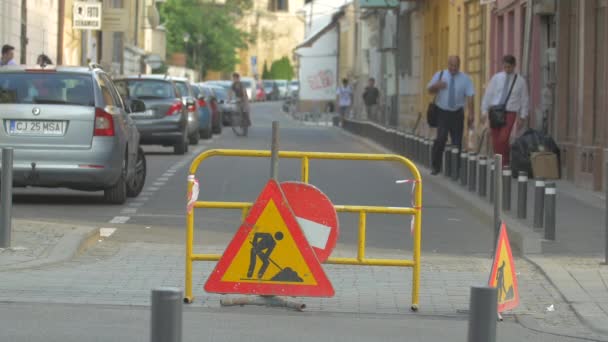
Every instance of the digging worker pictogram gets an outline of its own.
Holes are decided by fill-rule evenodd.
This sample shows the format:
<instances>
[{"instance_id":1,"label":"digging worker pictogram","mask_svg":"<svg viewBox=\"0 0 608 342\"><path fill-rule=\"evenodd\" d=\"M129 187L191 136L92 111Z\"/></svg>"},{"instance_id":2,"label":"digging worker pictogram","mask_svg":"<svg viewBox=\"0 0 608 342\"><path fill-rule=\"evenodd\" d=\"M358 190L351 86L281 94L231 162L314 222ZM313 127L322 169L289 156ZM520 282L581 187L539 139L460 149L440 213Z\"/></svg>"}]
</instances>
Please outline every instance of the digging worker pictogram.
<instances>
[{"instance_id":1,"label":"digging worker pictogram","mask_svg":"<svg viewBox=\"0 0 608 342\"><path fill-rule=\"evenodd\" d=\"M277 232L273 236L269 233L256 233L253 238L250 258L249 269L247 275L248 279L252 277L256 266L256 262L258 257L261 259L262 263L257 275L259 280L263 277L271 261L270 256L276 246L277 242L283 239L283 233Z\"/></svg>"}]
</instances>

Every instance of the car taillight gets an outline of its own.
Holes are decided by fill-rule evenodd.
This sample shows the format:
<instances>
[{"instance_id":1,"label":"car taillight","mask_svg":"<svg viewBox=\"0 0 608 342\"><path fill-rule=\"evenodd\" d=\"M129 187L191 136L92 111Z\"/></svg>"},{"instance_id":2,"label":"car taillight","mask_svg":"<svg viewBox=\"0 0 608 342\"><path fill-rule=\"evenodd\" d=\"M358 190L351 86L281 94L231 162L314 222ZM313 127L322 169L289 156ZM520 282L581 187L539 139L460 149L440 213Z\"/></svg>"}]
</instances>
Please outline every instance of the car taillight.
<instances>
[{"instance_id":1,"label":"car taillight","mask_svg":"<svg viewBox=\"0 0 608 342\"><path fill-rule=\"evenodd\" d=\"M199 99L198 102L200 107L206 107L207 104L206 104L205 100L201 99Z\"/></svg>"},{"instance_id":2,"label":"car taillight","mask_svg":"<svg viewBox=\"0 0 608 342\"><path fill-rule=\"evenodd\" d=\"M189 105L188 107L188 111L191 112L195 112L196 110L196 106L192 104L193 105Z\"/></svg>"},{"instance_id":3,"label":"car taillight","mask_svg":"<svg viewBox=\"0 0 608 342\"><path fill-rule=\"evenodd\" d=\"M114 124L112 115L100 108L96 108L95 113L94 136L115 136Z\"/></svg>"},{"instance_id":4,"label":"car taillight","mask_svg":"<svg viewBox=\"0 0 608 342\"><path fill-rule=\"evenodd\" d=\"M183 103L180 101L176 101L168 110L166 114L166 116L171 116L175 114L177 114L181 111L183 107Z\"/></svg>"}]
</instances>

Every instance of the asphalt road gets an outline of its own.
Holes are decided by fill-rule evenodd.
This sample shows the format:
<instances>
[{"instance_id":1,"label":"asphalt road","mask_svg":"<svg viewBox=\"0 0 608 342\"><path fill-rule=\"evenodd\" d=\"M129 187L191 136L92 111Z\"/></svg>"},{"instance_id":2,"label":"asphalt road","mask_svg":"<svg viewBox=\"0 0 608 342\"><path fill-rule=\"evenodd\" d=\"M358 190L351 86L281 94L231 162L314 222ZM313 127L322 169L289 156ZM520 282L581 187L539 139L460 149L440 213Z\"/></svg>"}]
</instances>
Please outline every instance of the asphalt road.
<instances>
[{"instance_id":1,"label":"asphalt road","mask_svg":"<svg viewBox=\"0 0 608 342\"><path fill-rule=\"evenodd\" d=\"M238 149L270 149L271 124L274 119L280 122L280 150L375 153L381 152L335 127L311 127L295 121L282 114L278 103L260 103L252 106L253 125L247 138L236 137L229 128L224 128L223 134L201 143L184 156L174 156L169 149L156 146L146 146L148 174L143 194L122 206L105 205L102 201L101 193L90 193L59 189L15 189L15 217L49 221L78 222L104 227L118 227L116 238L131 241L182 242L185 220L186 180L190 161L199 153L207 149L221 148ZM411 174L400 166L384 162L338 161L312 161L310 165L310 182L324 191L335 204L348 204L394 206L411 206L411 185L396 184L395 180L411 178ZM460 209L458 202L448 197L442 190L428 182L424 184L423 251L427 253L474 254L490 252L492 234L488 222L483 222ZM232 158L214 157L203 163L196 174L201 186L200 199L227 201L254 201L268 179L270 171L270 159ZM396 250L411 250L411 241L408 216L370 215L368 219L367 242L369 248ZM227 243L238 227L240 211L197 210L196 223L197 239L219 244ZM357 240L357 214L340 214L340 237L338 243L342 245L354 245ZM280 160L279 176L281 180L300 180L300 165L298 160Z\"/></svg>"},{"instance_id":2,"label":"asphalt road","mask_svg":"<svg viewBox=\"0 0 608 342\"><path fill-rule=\"evenodd\" d=\"M385 341L438 342L467 340L468 323L465 315L455 316L434 317L415 315L366 315L282 312L279 316L273 309L255 308L235 308L220 311L199 309L186 309L183 314L183 341L215 341L219 342L244 341L347 341L351 342ZM61 342L100 341L150 341L150 309L141 307L69 305L49 304L44 306L37 304L0 304L0 324L2 340L15 342L30 341ZM497 341L571 342L580 340L536 332L512 321L498 322Z\"/></svg>"}]
</instances>

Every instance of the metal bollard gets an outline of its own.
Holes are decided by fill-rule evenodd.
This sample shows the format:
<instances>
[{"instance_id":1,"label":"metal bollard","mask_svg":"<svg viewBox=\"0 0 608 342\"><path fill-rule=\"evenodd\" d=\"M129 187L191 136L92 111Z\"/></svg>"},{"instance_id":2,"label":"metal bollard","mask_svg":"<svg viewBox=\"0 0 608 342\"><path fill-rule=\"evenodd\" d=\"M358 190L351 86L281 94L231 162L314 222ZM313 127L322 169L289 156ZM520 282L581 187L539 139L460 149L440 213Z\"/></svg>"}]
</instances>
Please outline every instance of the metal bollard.
<instances>
[{"instance_id":1,"label":"metal bollard","mask_svg":"<svg viewBox=\"0 0 608 342\"><path fill-rule=\"evenodd\" d=\"M461 152L460 157L460 173L459 171L460 177L460 181L461 185L466 187L468 179L468 153L466 152Z\"/></svg>"},{"instance_id":2,"label":"metal bollard","mask_svg":"<svg viewBox=\"0 0 608 342\"><path fill-rule=\"evenodd\" d=\"M496 342L496 337L497 305L498 290L494 287L471 287L470 296L468 332L467 342Z\"/></svg>"},{"instance_id":3,"label":"metal bollard","mask_svg":"<svg viewBox=\"0 0 608 342\"><path fill-rule=\"evenodd\" d=\"M494 240L492 249L494 252L498 241L498 237L500 229L502 219L501 218L502 199L503 199L502 193L503 191L502 187L503 183L498 175L498 168L496 169L494 180L494 229ZM498 154L494 158L494 165L498 166L502 165L502 155Z\"/></svg>"},{"instance_id":4,"label":"metal bollard","mask_svg":"<svg viewBox=\"0 0 608 342\"><path fill-rule=\"evenodd\" d=\"M545 229L545 240L555 240L556 236L556 216L556 186L554 182L547 182L545 188L545 197L544 201L545 207L545 223L544 221Z\"/></svg>"},{"instance_id":5,"label":"metal bollard","mask_svg":"<svg viewBox=\"0 0 608 342\"><path fill-rule=\"evenodd\" d=\"M528 189L527 187L528 183L528 179L527 172L523 171L520 171L518 177L518 198L517 217L520 219L526 219L527 215L527 195Z\"/></svg>"},{"instance_id":6,"label":"metal bollard","mask_svg":"<svg viewBox=\"0 0 608 342\"><path fill-rule=\"evenodd\" d=\"M459 176L459 151L458 147L452 147L451 166L451 177L453 181L457 181Z\"/></svg>"},{"instance_id":7,"label":"metal bollard","mask_svg":"<svg viewBox=\"0 0 608 342\"><path fill-rule=\"evenodd\" d=\"M11 245L12 221L12 198L13 176L13 148L2 148L2 165L0 189L1 194L0 197L1 202L0 205L0 248L9 248Z\"/></svg>"},{"instance_id":8,"label":"metal bollard","mask_svg":"<svg viewBox=\"0 0 608 342\"><path fill-rule=\"evenodd\" d=\"M543 228L544 200L544 196L545 184L544 180L540 179L535 181L535 185L534 208L534 219L533 228Z\"/></svg>"},{"instance_id":9,"label":"metal bollard","mask_svg":"<svg viewBox=\"0 0 608 342\"><path fill-rule=\"evenodd\" d=\"M479 156L478 162L479 168L479 176L478 195L481 197L486 197L487 191L487 175L488 171L487 164L487 158L484 156Z\"/></svg>"},{"instance_id":10,"label":"metal bollard","mask_svg":"<svg viewBox=\"0 0 608 342\"><path fill-rule=\"evenodd\" d=\"M510 168L506 167L505 167L502 172L503 178L502 176L503 185L502 183L503 189L503 199L502 197L503 205L503 210L506 211L510 211L511 209L511 182L512 172Z\"/></svg>"},{"instance_id":11,"label":"metal bollard","mask_svg":"<svg viewBox=\"0 0 608 342\"><path fill-rule=\"evenodd\" d=\"M451 168L452 170L451 164L452 160L451 153L452 155L451 149L452 151L451 146L447 146L444 150L444 156L443 169L445 177L451 177Z\"/></svg>"},{"instance_id":12,"label":"metal bollard","mask_svg":"<svg viewBox=\"0 0 608 342\"><path fill-rule=\"evenodd\" d=\"M152 290L151 325L151 331L150 342L182 342L182 291L178 288L159 288Z\"/></svg>"},{"instance_id":13,"label":"metal bollard","mask_svg":"<svg viewBox=\"0 0 608 342\"><path fill-rule=\"evenodd\" d=\"M476 191L477 183L477 155L474 153L470 153L469 156L469 160L467 169L468 171L468 184L469 190L470 192L474 192Z\"/></svg>"},{"instance_id":14,"label":"metal bollard","mask_svg":"<svg viewBox=\"0 0 608 342\"><path fill-rule=\"evenodd\" d=\"M427 139L427 149L426 153L427 157L427 167L430 169L432 169L432 152L433 140L431 139Z\"/></svg>"},{"instance_id":15,"label":"metal bollard","mask_svg":"<svg viewBox=\"0 0 608 342\"><path fill-rule=\"evenodd\" d=\"M496 176L495 165L494 160L490 160L490 176L489 187L490 185L489 192L489 197L490 203L494 203L495 193L495 180Z\"/></svg>"}]
</instances>

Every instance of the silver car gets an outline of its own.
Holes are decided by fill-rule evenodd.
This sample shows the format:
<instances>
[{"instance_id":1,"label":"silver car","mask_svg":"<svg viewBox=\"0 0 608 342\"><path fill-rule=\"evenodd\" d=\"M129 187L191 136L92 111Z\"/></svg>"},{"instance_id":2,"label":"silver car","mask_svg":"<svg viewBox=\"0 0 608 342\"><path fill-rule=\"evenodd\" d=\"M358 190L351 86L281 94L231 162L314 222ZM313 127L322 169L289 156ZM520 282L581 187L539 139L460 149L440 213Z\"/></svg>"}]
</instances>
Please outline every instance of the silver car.
<instances>
[{"instance_id":1,"label":"silver car","mask_svg":"<svg viewBox=\"0 0 608 342\"><path fill-rule=\"evenodd\" d=\"M108 75L97 67L39 67L12 66L0 68L0 147L14 147L14 186L19 187L31 186L48 187L63 187L87 191L104 191L104 198L108 203L121 204L129 197L137 197L144 186L146 174L146 162L144 153L139 144L139 133L124 104ZM139 111L145 110L144 102L136 101L131 105Z\"/></svg>"}]
</instances>

